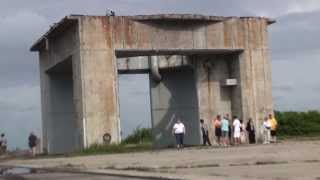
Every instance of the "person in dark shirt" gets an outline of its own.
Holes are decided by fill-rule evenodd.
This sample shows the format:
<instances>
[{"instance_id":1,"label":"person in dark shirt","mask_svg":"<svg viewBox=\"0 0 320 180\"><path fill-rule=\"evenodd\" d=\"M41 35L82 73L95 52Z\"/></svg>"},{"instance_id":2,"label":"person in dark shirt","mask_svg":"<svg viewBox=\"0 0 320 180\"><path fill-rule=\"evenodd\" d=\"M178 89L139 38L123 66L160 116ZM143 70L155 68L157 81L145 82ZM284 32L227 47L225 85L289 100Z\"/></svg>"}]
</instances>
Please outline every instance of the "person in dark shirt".
<instances>
[{"instance_id":1,"label":"person in dark shirt","mask_svg":"<svg viewBox=\"0 0 320 180\"><path fill-rule=\"evenodd\" d=\"M28 144L31 151L33 157L35 157L36 153L37 139L38 139L36 135L32 132L31 132L28 139Z\"/></svg>"},{"instance_id":2,"label":"person in dark shirt","mask_svg":"<svg viewBox=\"0 0 320 180\"><path fill-rule=\"evenodd\" d=\"M250 117L248 123L247 121L246 129L248 133L249 141L250 144L254 144L256 142L255 139L255 128L253 122L251 118Z\"/></svg>"},{"instance_id":3,"label":"person in dark shirt","mask_svg":"<svg viewBox=\"0 0 320 180\"><path fill-rule=\"evenodd\" d=\"M7 149L7 140L4 133L2 133L0 139L0 154L5 153Z\"/></svg>"}]
</instances>

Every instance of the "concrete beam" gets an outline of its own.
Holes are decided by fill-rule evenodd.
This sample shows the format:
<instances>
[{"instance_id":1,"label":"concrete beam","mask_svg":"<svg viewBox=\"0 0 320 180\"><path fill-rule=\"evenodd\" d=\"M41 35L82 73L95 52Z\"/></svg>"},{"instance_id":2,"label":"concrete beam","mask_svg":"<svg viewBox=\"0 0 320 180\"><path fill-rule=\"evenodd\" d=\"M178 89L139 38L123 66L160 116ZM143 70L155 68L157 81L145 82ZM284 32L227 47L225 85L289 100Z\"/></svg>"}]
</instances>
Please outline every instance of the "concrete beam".
<instances>
[{"instance_id":1,"label":"concrete beam","mask_svg":"<svg viewBox=\"0 0 320 180\"><path fill-rule=\"evenodd\" d=\"M148 59L148 56L138 56L138 57L118 58L117 61L117 68L119 73L145 73L150 71ZM190 58L186 56L176 55L172 55L174 56L159 56L158 58L159 68L162 69L175 68L189 66L191 65L190 60Z\"/></svg>"}]
</instances>

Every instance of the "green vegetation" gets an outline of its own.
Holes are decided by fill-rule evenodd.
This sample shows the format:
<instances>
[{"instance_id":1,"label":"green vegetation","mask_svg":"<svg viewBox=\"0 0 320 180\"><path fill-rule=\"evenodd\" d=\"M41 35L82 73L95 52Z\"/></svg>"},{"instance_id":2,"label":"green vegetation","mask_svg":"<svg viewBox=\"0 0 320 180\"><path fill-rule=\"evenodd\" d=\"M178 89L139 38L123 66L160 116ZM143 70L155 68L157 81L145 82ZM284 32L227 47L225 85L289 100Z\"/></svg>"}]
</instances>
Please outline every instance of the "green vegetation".
<instances>
[{"instance_id":1,"label":"green vegetation","mask_svg":"<svg viewBox=\"0 0 320 180\"><path fill-rule=\"evenodd\" d=\"M275 114L276 118L278 121L279 126L278 131L278 135L284 137L302 137L300 136L309 137L320 136L320 111L296 112L291 111L287 112L282 112L276 111Z\"/></svg>"},{"instance_id":2,"label":"green vegetation","mask_svg":"<svg viewBox=\"0 0 320 180\"><path fill-rule=\"evenodd\" d=\"M142 129L137 128L134 132L121 142L121 144L107 144L103 145L97 144L93 145L79 153L82 155L97 154L122 153L137 152L138 152L150 150L152 149L152 134L151 129L145 128L140 128Z\"/></svg>"},{"instance_id":3,"label":"green vegetation","mask_svg":"<svg viewBox=\"0 0 320 180\"><path fill-rule=\"evenodd\" d=\"M136 128L132 134L127 137L127 138L122 141L122 144L134 144L151 143L153 141L152 134L152 132L150 128L140 128L142 129Z\"/></svg>"},{"instance_id":4,"label":"green vegetation","mask_svg":"<svg viewBox=\"0 0 320 180\"><path fill-rule=\"evenodd\" d=\"M102 145L93 145L79 153L81 155L100 154L106 154L121 153L138 152L147 151L152 149L152 144L150 143L146 143L142 144L120 144Z\"/></svg>"}]
</instances>

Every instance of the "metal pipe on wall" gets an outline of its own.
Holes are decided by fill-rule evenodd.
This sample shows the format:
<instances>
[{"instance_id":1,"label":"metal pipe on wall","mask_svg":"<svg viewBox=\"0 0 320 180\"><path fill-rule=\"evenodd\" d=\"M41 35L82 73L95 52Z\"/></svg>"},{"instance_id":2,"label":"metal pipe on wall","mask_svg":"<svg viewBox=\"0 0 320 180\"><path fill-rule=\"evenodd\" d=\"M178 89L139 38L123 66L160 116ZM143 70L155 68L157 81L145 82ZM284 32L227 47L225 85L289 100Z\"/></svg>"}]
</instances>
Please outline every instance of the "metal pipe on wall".
<instances>
[{"instance_id":1,"label":"metal pipe on wall","mask_svg":"<svg viewBox=\"0 0 320 180\"><path fill-rule=\"evenodd\" d=\"M158 56L149 56L149 65L151 73L153 79L158 82L161 81L162 77L159 71L159 67Z\"/></svg>"}]
</instances>

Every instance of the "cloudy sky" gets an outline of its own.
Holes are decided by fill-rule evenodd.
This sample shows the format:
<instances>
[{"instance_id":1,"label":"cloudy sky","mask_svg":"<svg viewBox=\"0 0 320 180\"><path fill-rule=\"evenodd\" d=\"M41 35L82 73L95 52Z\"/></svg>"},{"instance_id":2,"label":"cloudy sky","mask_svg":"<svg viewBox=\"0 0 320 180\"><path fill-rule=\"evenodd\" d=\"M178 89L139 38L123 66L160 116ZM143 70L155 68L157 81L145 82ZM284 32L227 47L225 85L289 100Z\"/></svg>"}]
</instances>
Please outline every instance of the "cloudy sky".
<instances>
[{"instance_id":1,"label":"cloudy sky","mask_svg":"<svg viewBox=\"0 0 320 180\"><path fill-rule=\"evenodd\" d=\"M107 8L113 9L117 15L151 14L158 13L194 13L210 15L243 16L268 16L276 19L277 23L270 27L270 42L273 77L273 90L275 107L280 110L308 110L320 108L320 78L319 74L320 64L320 0L270 0L266 1L260 0L160 0L116 0L61 0L57 1L47 0L1 0L0 5L0 132L5 132L8 137L10 148L26 147L26 139L29 132L34 131L41 133L39 80L38 59L37 54L28 51L31 44L47 30L52 24L68 14L85 14L104 15ZM139 75L134 77L122 76L120 81L121 101L122 123L126 132L131 128L149 122L149 109L137 108L149 105L147 76ZM140 114L141 116L132 116L134 114ZM136 117L135 121L129 118ZM129 96L137 98L125 98Z\"/></svg>"}]
</instances>

